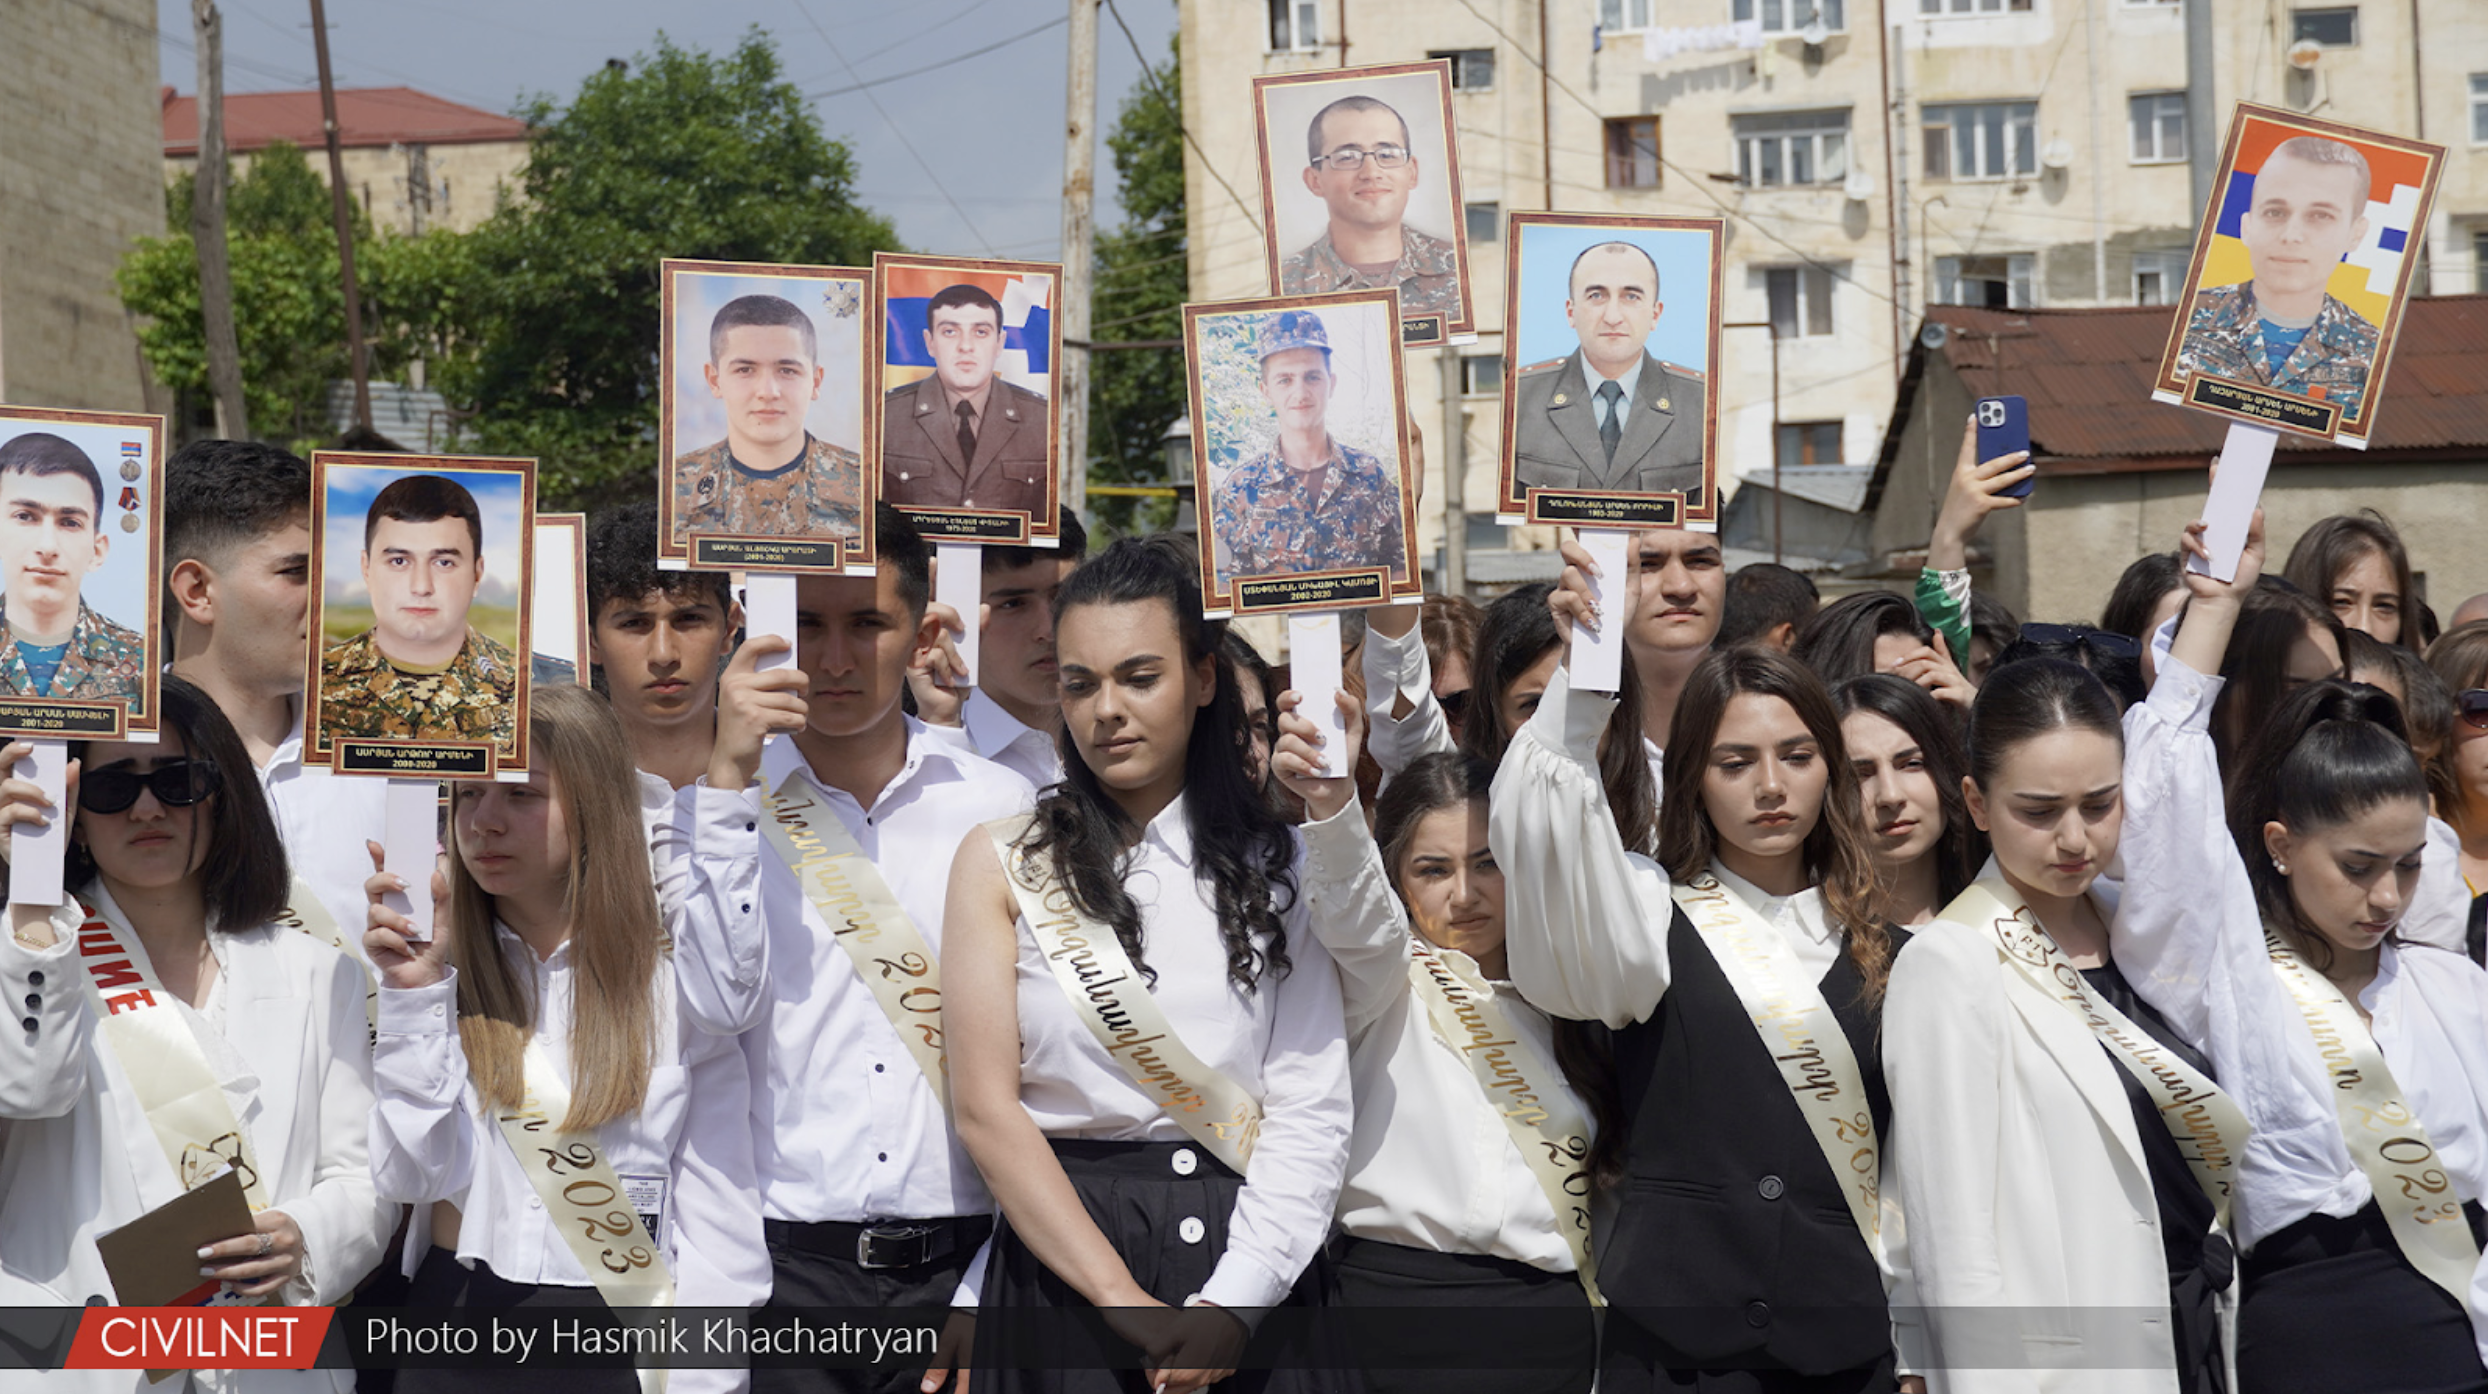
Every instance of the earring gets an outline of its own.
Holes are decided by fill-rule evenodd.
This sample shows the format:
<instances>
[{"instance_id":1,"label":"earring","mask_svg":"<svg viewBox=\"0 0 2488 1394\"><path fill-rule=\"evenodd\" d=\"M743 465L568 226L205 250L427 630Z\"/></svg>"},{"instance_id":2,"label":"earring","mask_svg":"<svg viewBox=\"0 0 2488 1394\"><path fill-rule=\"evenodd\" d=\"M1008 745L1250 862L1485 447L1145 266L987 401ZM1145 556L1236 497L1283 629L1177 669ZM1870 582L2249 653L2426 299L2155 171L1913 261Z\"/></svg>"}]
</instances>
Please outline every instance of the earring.
<instances>
[{"instance_id":1,"label":"earring","mask_svg":"<svg viewBox=\"0 0 2488 1394\"><path fill-rule=\"evenodd\" d=\"M2272 858L2272 865L2275 873L2284 876L2290 875L2287 868L2277 857Z\"/></svg>"}]
</instances>

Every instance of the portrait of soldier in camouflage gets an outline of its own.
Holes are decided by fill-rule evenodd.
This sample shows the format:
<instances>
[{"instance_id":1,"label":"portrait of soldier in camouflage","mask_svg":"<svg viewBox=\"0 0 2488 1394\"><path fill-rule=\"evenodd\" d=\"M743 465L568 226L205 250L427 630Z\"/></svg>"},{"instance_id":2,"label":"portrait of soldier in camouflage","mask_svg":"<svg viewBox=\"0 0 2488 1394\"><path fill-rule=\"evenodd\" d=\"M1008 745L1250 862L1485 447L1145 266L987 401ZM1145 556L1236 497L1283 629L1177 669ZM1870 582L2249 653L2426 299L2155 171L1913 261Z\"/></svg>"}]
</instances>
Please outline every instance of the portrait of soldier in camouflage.
<instances>
[{"instance_id":1,"label":"portrait of soldier in camouflage","mask_svg":"<svg viewBox=\"0 0 2488 1394\"><path fill-rule=\"evenodd\" d=\"M141 634L95 611L81 592L86 577L106 561L112 542L104 523L105 495L101 474L87 453L60 435L31 431L0 444L0 622L0 691L12 696L75 700L141 697L146 656Z\"/></svg>"},{"instance_id":2,"label":"portrait of soldier in camouflage","mask_svg":"<svg viewBox=\"0 0 2488 1394\"><path fill-rule=\"evenodd\" d=\"M322 727L329 738L401 740L491 740L506 758L514 748L519 669L512 649L476 630L468 616L484 576L482 518L473 494L454 479L419 473L394 480L379 491L365 516L360 566L374 616L372 628L322 651L320 697Z\"/></svg>"},{"instance_id":3,"label":"portrait of soldier in camouflage","mask_svg":"<svg viewBox=\"0 0 2488 1394\"><path fill-rule=\"evenodd\" d=\"M2176 365L2179 377L2202 374L2338 404L2345 418L2359 417L2379 342L2379 328L2327 290L2333 271L2365 238L2371 185L2370 164L2355 146L2329 138L2304 134L2279 143L2254 174L2251 201L2240 218L2239 235L2251 258L2252 276L2244 282L2197 291Z\"/></svg>"},{"instance_id":4,"label":"portrait of soldier in camouflage","mask_svg":"<svg viewBox=\"0 0 2488 1394\"><path fill-rule=\"evenodd\" d=\"M1337 384L1329 335L1320 316L1309 309L1264 314L1256 332L1260 395L1277 415L1277 433L1262 451L1238 464L1215 490L1211 530L1223 556L1217 579L1222 590L1235 578L1303 574L1346 569L1388 568L1396 581L1407 578L1400 479L1390 463L1335 439L1328 428L1328 412Z\"/></svg>"},{"instance_id":5,"label":"portrait of soldier in camouflage","mask_svg":"<svg viewBox=\"0 0 2488 1394\"><path fill-rule=\"evenodd\" d=\"M1463 318L1458 256L1452 242L1409 225L1405 220L1410 200L1424 176L1405 117L1380 99L1362 94L1341 97L1316 112L1306 133L1307 163L1301 174L1303 187L1325 204L1329 218L1324 236L1287 258L1281 267L1279 294L1296 295L1398 286L1403 317L1439 315L1450 321Z\"/></svg>"},{"instance_id":6,"label":"portrait of soldier in camouflage","mask_svg":"<svg viewBox=\"0 0 2488 1394\"><path fill-rule=\"evenodd\" d=\"M689 533L853 539L860 535L861 454L817 438L808 429L807 416L823 384L816 325L800 306L780 296L750 293L727 302L712 319L703 376L710 393L724 404L728 430L725 439L678 456L673 465L673 541L681 546Z\"/></svg>"}]
</instances>

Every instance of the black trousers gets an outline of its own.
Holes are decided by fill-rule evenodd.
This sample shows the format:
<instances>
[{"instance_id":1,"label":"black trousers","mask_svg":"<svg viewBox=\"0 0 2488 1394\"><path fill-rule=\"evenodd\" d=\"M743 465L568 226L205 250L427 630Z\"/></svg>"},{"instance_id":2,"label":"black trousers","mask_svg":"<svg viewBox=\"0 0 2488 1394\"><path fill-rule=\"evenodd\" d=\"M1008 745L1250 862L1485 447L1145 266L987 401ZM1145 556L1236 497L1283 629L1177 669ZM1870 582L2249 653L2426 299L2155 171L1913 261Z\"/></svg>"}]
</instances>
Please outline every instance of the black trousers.
<instances>
[{"instance_id":1,"label":"black trousers","mask_svg":"<svg viewBox=\"0 0 2488 1394\"><path fill-rule=\"evenodd\" d=\"M907 1308L948 1310L963 1275L991 1230L983 1216L948 1222L959 1232L953 1248L923 1264L908 1267L867 1269L850 1253L827 1252L786 1238L788 1227L772 1223L769 1246L774 1281L768 1308ZM922 1366L884 1370L763 1368L756 1363L752 1373L752 1394L918 1394Z\"/></svg>"},{"instance_id":2,"label":"black trousers","mask_svg":"<svg viewBox=\"0 0 2488 1394\"><path fill-rule=\"evenodd\" d=\"M1346 1236L1333 1243L1334 1271L1341 1307L1373 1311L1377 1329L1370 1333L1350 1318L1346 1328L1358 1336L1366 1387L1378 1394L1588 1394L1596 1371L1596 1332L1587 1296L1577 1276L1487 1256L1447 1253ZM1393 1356L1386 1348L1411 1338L1421 1343L1431 1365L1450 1360L1462 1368L1377 1368ZM1426 1308L1440 1312L1439 1319L1428 1320Z\"/></svg>"},{"instance_id":3,"label":"black trousers","mask_svg":"<svg viewBox=\"0 0 2488 1394\"><path fill-rule=\"evenodd\" d=\"M452 1251L436 1246L427 1252L405 1293L407 1307L502 1309L588 1308L610 1312L602 1296L594 1287L519 1283L501 1278L480 1262L471 1270L458 1263ZM544 1394L549 1377L544 1372L518 1369L406 1369L396 1372L396 1394ZM562 1394L639 1394L637 1377L627 1356L594 1368L564 1368L557 1377ZM581 1363L597 1364L591 1356Z\"/></svg>"},{"instance_id":4,"label":"black trousers","mask_svg":"<svg viewBox=\"0 0 2488 1394\"><path fill-rule=\"evenodd\" d=\"M1898 1387L1895 1357L1889 1353L1872 1365L1825 1374L1806 1374L1784 1368L1689 1369L1669 1367L1665 1362L1669 1353L1655 1337L1622 1313L1610 1311L1603 1325L1599 1394L1675 1394L1687 1390L1699 1394L1894 1394Z\"/></svg>"},{"instance_id":5,"label":"black trousers","mask_svg":"<svg viewBox=\"0 0 2488 1394\"><path fill-rule=\"evenodd\" d=\"M2262 1239L2244 1262L2238 1352L2240 1394L2334 1394L2477 1394L2488 1386L2465 1305L2419 1273L2401 1253L2382 1213L2373 1201L2347 1219L2313 1214ZM2465 1207L2475 1236L2482 1229L2479 1206Z\"/></svg>"}]
</instances>

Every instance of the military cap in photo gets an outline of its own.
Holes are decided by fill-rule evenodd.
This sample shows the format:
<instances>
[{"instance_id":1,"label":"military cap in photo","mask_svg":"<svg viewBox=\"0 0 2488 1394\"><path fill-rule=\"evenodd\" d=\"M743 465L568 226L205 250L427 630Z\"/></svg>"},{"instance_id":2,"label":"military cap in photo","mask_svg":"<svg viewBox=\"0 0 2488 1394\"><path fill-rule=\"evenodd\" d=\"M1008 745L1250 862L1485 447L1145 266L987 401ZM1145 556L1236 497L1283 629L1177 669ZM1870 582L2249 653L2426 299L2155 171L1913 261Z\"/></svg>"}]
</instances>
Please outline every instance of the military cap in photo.
<instances>
[{"instance_id":1,"label":"military cap in photo","mask_svg":"<svg viewBox=\"0 0 2488 1394\"><path fill-rule=\"evenodd\" d=\"M1264 360L1275 354L1289 350L1310 348L1327 351L1331 348L1324 326L1316 314L1308 310L1288 310L1269 313L1262 318L1259 328L1259 357Z\"/></svg>"}]
</instances>

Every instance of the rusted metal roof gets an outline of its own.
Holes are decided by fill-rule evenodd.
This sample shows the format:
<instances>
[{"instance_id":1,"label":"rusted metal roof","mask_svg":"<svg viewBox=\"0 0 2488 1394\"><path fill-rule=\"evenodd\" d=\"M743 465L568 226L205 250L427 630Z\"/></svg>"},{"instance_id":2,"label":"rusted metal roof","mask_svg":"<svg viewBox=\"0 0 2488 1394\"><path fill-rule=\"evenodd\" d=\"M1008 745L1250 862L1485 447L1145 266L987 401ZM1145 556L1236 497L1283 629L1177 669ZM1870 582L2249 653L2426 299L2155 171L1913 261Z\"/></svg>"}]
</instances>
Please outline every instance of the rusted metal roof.
<instances>
[{"instance_id":1,"label":"rusted metal roof","mask_svg":"<svg viewBox=\"0 0 2488 1394\"><path fill-rule=\"evenodd\" d=\"M529 132L523 122L403 87L337 89L336 96L341 145L348 147L385 147L395 144L464 144L526 140ZM320 99L317 90L230 94L225 97L225 133L228 149L237 153L256 150L281 139L307 149L321 148L325 139ZM193 157L197 154L198 118L196 97L178 95L166 87L161 96L164 154L169 157Z\"/></svg>"}]
</instances>

